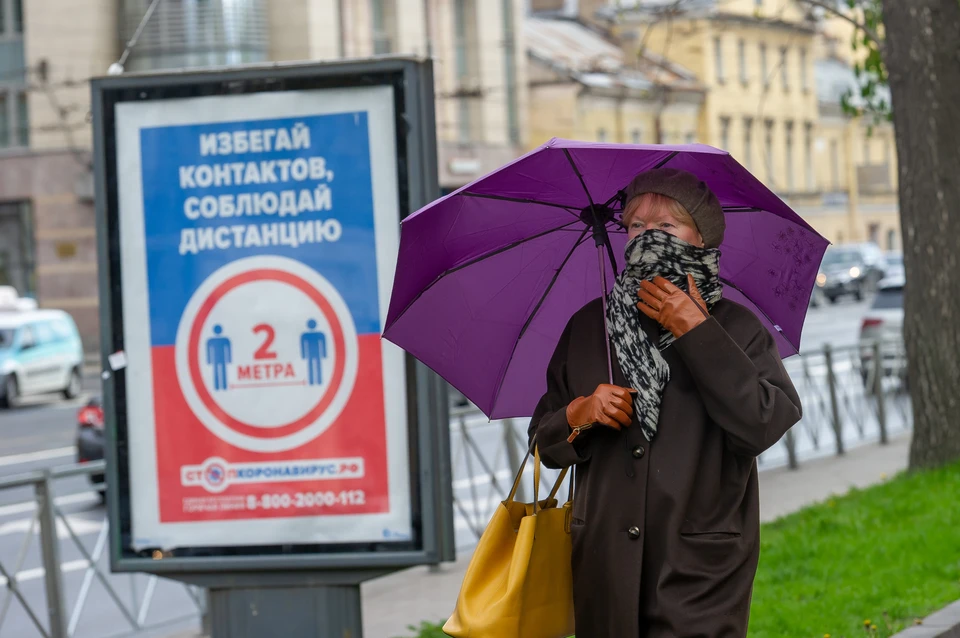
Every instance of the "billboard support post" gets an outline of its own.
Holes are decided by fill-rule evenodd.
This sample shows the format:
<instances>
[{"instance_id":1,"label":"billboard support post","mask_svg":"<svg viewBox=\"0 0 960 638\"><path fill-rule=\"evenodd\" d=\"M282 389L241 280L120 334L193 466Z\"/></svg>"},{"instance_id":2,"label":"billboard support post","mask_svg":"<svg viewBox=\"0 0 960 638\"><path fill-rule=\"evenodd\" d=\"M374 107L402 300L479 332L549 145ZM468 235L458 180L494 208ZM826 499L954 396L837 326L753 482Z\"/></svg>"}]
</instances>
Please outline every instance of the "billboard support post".
<instances>
[{"instance_id":1,"label":"billboard support post","mask_svg":"<svg viewBox=\"0 0 960 638\"><path fill-rule=\"evenodd\" d=\"M395 57L332 63L285 64L105 77L91 82L96 196L103 375L111 570L156 574L207 588L212 636L332 635L361 637L360 582L406 568L455 559L446 384L427 368L381 338L399 248L399 221L438 196L432 65L428 60Z\"/></svg>"},{"instance_id":2,"label":"billboard support post","mask_svg":"<svg viewBox=\"0 0 960 638\"><path fill-rule=\"evenodd\" d=\"M223 588L210 590L212 628L211 638L263 638L280 635L295 636L339 636L362 637L361 597L359 584L279 588Z\"/></svg>"}]
</instances>

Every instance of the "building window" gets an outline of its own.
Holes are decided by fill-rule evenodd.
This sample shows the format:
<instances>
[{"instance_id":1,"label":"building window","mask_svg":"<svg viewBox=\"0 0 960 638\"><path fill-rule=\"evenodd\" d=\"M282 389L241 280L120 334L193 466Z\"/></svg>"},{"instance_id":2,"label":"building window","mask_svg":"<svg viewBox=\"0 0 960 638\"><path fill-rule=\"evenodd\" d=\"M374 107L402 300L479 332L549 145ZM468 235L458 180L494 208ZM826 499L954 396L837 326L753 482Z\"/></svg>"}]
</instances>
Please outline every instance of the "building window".
<instances>
[{"instance_id":1,"label":"building window","mask_svg":"<svg viewBox=\"0 0 960 638\"><path fill-rule=\"evenodd\" d=\"M743 120L743 146L744 144L743 155L744 165L748 170L752 170L752 136L753 118L748 117Z\"/></svg>"},{"instance_id":2,"label":"building window","mask_svg":"<svg viewBox=\"0 0 960 638\"><path fill-rule=\"evenodd\" d=\"M804 155L805 176L806 188L809 193L815 191L813 157L813 124L809 122L805 124Z\"/></svg>"},{"instance_id":3,"label":"building window","mask_svg":"<svg viewBox=\"0 0 960 638\"><path fill-rule=\"evenodd\" d=\"M805 48L801 48L799 53L800 59L801 88L804 93L809 91L807 60L807 52Z\"/></svg>"},{"instance_id":4,"label":"building window","mask_svg":"<svg viewBox=\"0 0 960 638\"><path fill-rule=\"evenodd\" d=\"M642 144L642 135L640 129L633 129L631 135L631 139L633 144Z\"/></svg>"},{"instance_id":5,"label":"building window","mask_svg":"<svg viewBox=\"0 0 960 638\"><path fill-rule=\"evenodd\" d=\"M865 135L863 141L863 158L862 165L869 165L871 162L870 155L870 138Z\"/></svg>"},{"instance_id":6,"label":"building window","mask_svg":"<svg viewBox=\"0 0 960 638\"><path fill-rule=\"evenodd\" d=\"M763 0L755 0L755 9L759 10L763 8Z\"/></svg>"},{"instance_id":7,"label":"building window","mask_svg":"<svg viewBox=\"0 0 960 638\"><path fill-rule=\"evenodd\" d=\"M473 94L476 72L477 60L475 7L474 0L454 0L453 10L455 43L455 66L459 90L462 94L459 98L459 138L462 143L474 140L475 98Z\"/></svg>"},{"instance_id":8,"label":"building window","mask_svg":"<svg viewBox=\"0 0 960 638\"><path fill-rule=\"evenodd\" d=\"M830 145L830 166L832 178L831 179L832 187L834 192L839 191L839 149L837 140L831 140Z\"/></svg>"},{"instance_id":9,"label":"building window","mask_svg":"<svg viewBox=\"0 0 960 638\"><path fill-rule=\"evenodd\" d=\"M714 41L716 73L716 81L721 84L725 82L724 71L723 53L722 46L722 41L720 37L716 37Z\"/></svg>"},{"instance_id":10,"label":"building window","mask_svg":"<svg viewBox=\"0 0 960 638\"><path fill-rule=\"evenodd\" d=\"M12 145L10 106L7 94L0 92L0 148L6 148Z\"/></svg>"},{"instance_id":11,"label":"building window","mask_svg":"<svg viewBox=\"0 0 960 638\"><path fill-rule=\"evenodd\" d=\"M895 229L889 229L887 233L887 250L892 251L897 249L897 237Z\"/></svg>"},{"instance_id":12,"label":"building window","mask_svg":"<svg viewBox=\"0 0 960 638\"><path fill-rule=\"evenodd\" d=\"M685 143L688 144L695 144L696 142L696 134L693 132L689 132L686 134Z\"/></svg>"},{"instance_id":13,"label":"building window","mask_svg":"<svg viewBox=\"0 0 960 638\"><path fill-rule=\"evenodd\" d=\"M760 66L761 78L764 88L769 87L768 61L767 58L767 48L765 44L760 44Z\"/></svg>"},{"instance_id":14,"label":"building window","mask_svg":"<svg viewBox=\"0 0 960 638\"><path fill-rule=\"evenodd\" d=\"M780 70L782 82L782 87L784 91L788 91L789 89L788 49L784 46L779 53L781 53L780 60Z\"/></svg>"},{"instance_id":15,"label":"building window","mask_svg":"<svg viewBox=\"0 0 960 638\"><path fill-rule=\"evenodd\" d=\"M12 3L13 7L12 11L13 15L13 29L14 33L21 34L23 33L23 17L22 0L13 0Z\"/></svg>"},{"instance_id":16,"label":"building window","mask_svg":"<svg viewBox=\"0 0 960 638\"><path fill-rule=\"evenodd\" d=\"M607 140L607 133L606 129L602 128L599 128L597 132L597 141L600 142L606 142Z\"/></svg>"},{"instance_id":17,"label":"building window","mask_svg":"<svg viewBox=\"0 0 960 638\"><path fill-rule=\"evenodd\" d=\"M765 120L764 140L765 162L767 178L770 185L774 184L773 163L773 140L774 120Z\"/></svg>"},{"instance_id":18,"label":"building window","mask_svg":"<svg viewBox=\"0 0 960 638\"><path fill-rule=\"evenodd\" d=\"M787 188L789 192L795 192L794 167L793 157L794 145L794 123L788 120L785 124L785 149Z\"/></svg>"},{"instance_id":19,"label":"building window","mask_svg":"<svg viewBox=\"0 0 960 638\"><path fill-rule=\"evenodd\" d=\"M25 147L29 145L29 116L27 94L24 90L17 95L16 111L17 115L16 125L18 134L18 144Z\"/></svg>"},{"instance_id":20,"label":"building window","mask_svg":"<svg viewBox=\"0 0 960 638\"><path fill-rule=\"evenodd\" d=\"M730 146L729 141L730 117L720 117L720 145L721 149L728 151Z\"/></svg>"},{"instance_id":21,"label":"building window","mask_svg":"<svg viewBox=\"0 0 960 638\"><path fill-rule=\"evenodd\" d=\"M394 49L394 41L396 33L396 23L395 2L391 0L371 0L372 25L373 37L373 52L377 55L393 53Z\"/></svg>"},{"instance_id":22,"label":"building window","mask_svg":"<svg viewBox=\"0 0 960 638\"><path fill-rule=\"evenodd\" d=\"M738 46L738 57L740 81L744 85L748 84L749 79L746 58L746 44L745 40L741 39Z\"/></svg>"},{"instance_id":23,"label":"building window","mask_svg":"<svg viewBox=\"0 0 960 638\"><path fill-rule=\"evenodd\" d=\"M8 285L14 287L21 296L35 295L35 276L34 239L31 207L28 202L0 202L0 286Z\"/></svg>"},{"instance_id":24,"label":"building window","mask_svg":"<svg viewBox=\"0 0 960 638\"><path fill-rule=\"evenodd\" d=\"M871 223L868 227L868 241L878 246L879 246L879 241L880 225L877 223Z\"/></svg>"}]
</instances>

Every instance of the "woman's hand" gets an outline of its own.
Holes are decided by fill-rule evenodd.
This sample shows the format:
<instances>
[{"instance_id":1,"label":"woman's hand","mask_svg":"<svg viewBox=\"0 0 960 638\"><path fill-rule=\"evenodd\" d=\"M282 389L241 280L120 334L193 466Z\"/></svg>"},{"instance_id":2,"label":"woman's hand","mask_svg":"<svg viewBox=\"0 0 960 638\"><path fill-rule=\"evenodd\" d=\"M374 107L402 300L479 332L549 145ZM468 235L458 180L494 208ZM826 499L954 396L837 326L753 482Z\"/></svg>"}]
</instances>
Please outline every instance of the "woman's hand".
<instances>
[{"instance_id":1,"label":"woman's hand","mask_svg":"<svg viewBox=\"0 0 960 638\"><path fill-rule=\"evenodd\" d=\"M687 274L689 294L662 277L657 277L652 281L642 281L638 294L641 300L637 306L645 315L655 320L668 330L677 338L682 336L705 321L709 316L706 305L699 292L692 276Z\"/></svg>"},{"instance_id":2,"label":"woman's hand","mask_svg":"<svg viewBox=\"0 0 960 638\"><path fill-rule=\"evenodd\" d=\"M585 397L580 397L571 402L566 409L567 420L574 432L571 436L571 440L582 430L598 423L617 430L630 425L633 413L633 405L632 390L609 384L600 384L592 395Z\"/></svg>"}]
</instances>

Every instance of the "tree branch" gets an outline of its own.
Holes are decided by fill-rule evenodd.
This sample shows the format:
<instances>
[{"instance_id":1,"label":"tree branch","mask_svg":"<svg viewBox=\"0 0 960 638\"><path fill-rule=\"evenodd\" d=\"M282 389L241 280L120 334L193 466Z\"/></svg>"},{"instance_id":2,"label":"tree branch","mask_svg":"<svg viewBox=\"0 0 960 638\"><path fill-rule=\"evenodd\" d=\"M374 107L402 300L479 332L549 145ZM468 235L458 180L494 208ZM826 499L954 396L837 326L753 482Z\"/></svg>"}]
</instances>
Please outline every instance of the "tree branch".
<instances>
[{"instance_id":1,"label":"tree branch","mask_svg":"<svg viewBox=\"0 0 960 638\"><path fill-rule=\"evenodd\" d=\"M876 32L868 26L839 10L837 8L822 0L799 0L802 2L812 6L821 8L833 15L848 22L858 29L862 31L881 48L883 44L882 40Z\"/></svg>"}]
</instances>

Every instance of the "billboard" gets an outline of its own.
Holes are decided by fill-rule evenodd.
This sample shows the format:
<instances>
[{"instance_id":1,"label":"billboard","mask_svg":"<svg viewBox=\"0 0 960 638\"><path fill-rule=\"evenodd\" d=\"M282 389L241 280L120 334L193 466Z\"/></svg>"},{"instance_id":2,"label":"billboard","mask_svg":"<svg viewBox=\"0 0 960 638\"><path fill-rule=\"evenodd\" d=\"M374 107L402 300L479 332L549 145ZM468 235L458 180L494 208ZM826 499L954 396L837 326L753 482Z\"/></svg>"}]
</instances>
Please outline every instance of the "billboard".
<instances>
[{"instance_id":1,"label":"billboard","mask_svg":"<svg viewBox=\"0 0 960 638\"><path fill-rule=\"evenodd\" d=\"M117 453L122 542L129 557L192 547L217 556L217 548L300 547L302 551L328 551L332 548L426 550L422 503L435 495L417 479L424 467L410 403L411 369L403 351L380 339L396 264L400 216L409 212L404 133L397 128L398 83L390 82L340 86L327 84L245 92L175 91L156 99L117 100L110 111L104 187L115 197L115 250L106 249L117 278L112 283L112 341L104 354L123 350L124 369L115 371L113 404L120 447Z\"/></svg>"}]
</instances>

